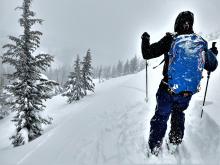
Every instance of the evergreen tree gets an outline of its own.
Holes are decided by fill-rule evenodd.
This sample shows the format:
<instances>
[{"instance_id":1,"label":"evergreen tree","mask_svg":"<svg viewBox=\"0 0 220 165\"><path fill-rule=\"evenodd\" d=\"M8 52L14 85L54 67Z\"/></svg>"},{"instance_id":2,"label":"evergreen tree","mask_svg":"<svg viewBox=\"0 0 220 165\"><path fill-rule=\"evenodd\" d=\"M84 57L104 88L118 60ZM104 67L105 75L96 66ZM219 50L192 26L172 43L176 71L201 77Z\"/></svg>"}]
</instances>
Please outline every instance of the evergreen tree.
<instances>
[{"instance_id":1,"label":"evergreen tree","mask_svg":"<svg viewBox=\"0 0 220 165\"><path fill-rule=\"evenodd\" d=\"M5 72L4 68L2 64L2 60L0 57L0 91L3 87L5 82L4 76Z\"/></svg>"},{"instance_id":2,"label":"evergreen tree","mask_svg":"<svg viewBox=\"0 0 220 165\"><path fill-rule=\"evenodd\" d=\"M5 92L4 88L0 88L0 119L2 119L9 114L10 110L8 103L11 97L11 95L9 95L9 94Z\"/></svg>"},{"instance_id":3,"label":"evergreen tree","mask_svg":"<svg viewBox=\"0 0 220 165\"><path fill-rule=\"evenodd\" d=\"M3 75L0 75L0 90L3 88L4 84L4 79Z\"/></svg>"},{"instance_id":4,"label":"evergreen tree","mask_svg":"<svg viewBox=\"0 0 220 165\"><path fill-rule=\"evenodd\" d=\"M141 60L139 66L139 71L144 70L146 67L146 60Z\"/></svg>"},{"instance_id":5,"label":"evergreen tree","mask_svg":"<svg viewBox=\"0 0 220 165\"><path fill-rule=\"evenodd\" d=\"M125 75L129 74L130 71L129 60L127 60L124 66L123 71L124 76Z\"/></svg>"},{"instance_id":6,"label":"evergreen tree","mask_svg":"<svg viewBox=\"0 0 220 165\"><path fill-rule=\"evenodd\" d=\"M92 61L91 55L90 48L87 52L87 53L82 62L82 79L83 87L85 95L87 95L87 90L90 91L94 92L95 84L93 83L92 76L92 72L91 59Z\"/></svg>"},{"instance_id":7,"label":"evergreen tree","mask_svg":"<svg viewBox=\"0 0 220 165\"><path fill-rule=\"evenodd\" d=\"M2 63L0 63L0 119L2 119L6 116L7 112L5 109L6 98L3 92L4 80L3 74L2 72L3 70Z\"/></svg>"},{"instance_id":8,"label":"evergreen tree","mask_svg":"<svg viewBox=\"0 0 220 165\"><path fill-rule=\"evenodd\" d=\"M69 78L65 85L66 91L67 92L64 92L63 96L67 96L68 98L68 103L72 103L73 101L77 101L81 99L85 95L84 90L84 85L83 83L81 70L80 65L80 59L78 55L74 65L74 71L70 73Z\"/></svg>"},{"instance_id":9,"label":"evergreen tree","mask_svg":"<svg viewBox=\"0 0 220 165\"><path fill-rule=\"evenodd\" d=\"M130 73L134 73L138 71L138 64L139 66L137 56L135 56L135 57L131 59L130 64Z\"/></svg>"},{"instance_id":10,"label":"evergreen tree","mask_svg":"<svg viewBox=\"0 0 220 165\"><path fill-rule=\"evenodd\" d=\"M7 63L13 66L16 70L11 74L6 75L10 80L12 82L6 89L13 94L15 98L13 102L11 107L16 113L12 121L15 122L16 128L16 133L9 139L12 139L12 144L15 146L19 146L24 144L28 141L30 141L34 139L42 134L42 124L50 124L50 119L52 118L46 119L41 117L40 112L44 110L45 106L42 101L49 98L48 92L50 91L52 86L56 83L46 79L42 76L41 71L45 71L49 67L51 62L53 61L53 57L48 54L42 54L34 55L35 51L40 45L40 36L43 34L39 31L33 29L34 24L41 24L43 20L35 18L35 13L30 10L32 0L24 0L22 6L17 8L23 12L19 21L20 25L23 29L23 33L19 37L9 36L11 43L5 45L2 47L8 50L3 54L3 63Z\"/></svg>"},{"instance_id":11,"label":"evergreen tree","mask_svg":"<svg viewBox=\"0 0 220 165\"><path fill-rule=\"evenodd\" d=\"M104 66L103 73L103 77L108 80L111 76L111 66L106 66L105 68Z\"/></svg>"},{"instance_id":12,"label":"evergreen tree","mask_svg":"<svg viewBox=\"0 0 220 165\"><path fill-rule=\"evenodd\" d=\"M94 79L98 78L98 74L99 68L97 65L94 69L93 67L93 77Z\"/></svg>"},{"instance_id":13,"label":"evergreen tree","mask_svg":"<svg viewBox=\"0 0 220 165\"><path fill-rule=\"evenodd\" d=\"M111 75L113 79L114 78L117 77L117 70L114 64L111 71Z\"/></svg>"},{"instance_id":14,"label":"evergreen tree","mask_svg":"<svg viewBox=\"0 0 220 165\"><path fill-rule=\"evenodd\" d=\"M117 76L121 76L123 72L123 65L121 61L119 60L118 64L117 65Z\"/></svg>"},{"instance_id":15,"label":"evergreen tree","mask_svg":"<svg viewBox=\"0 0 220 165\"><path fill-rule=\"evenodd\" d=\"M99 84L100 83L102 82L101 78L102 80L103 70L101 65L98 71Z\"/></svg>"}]
</instances>

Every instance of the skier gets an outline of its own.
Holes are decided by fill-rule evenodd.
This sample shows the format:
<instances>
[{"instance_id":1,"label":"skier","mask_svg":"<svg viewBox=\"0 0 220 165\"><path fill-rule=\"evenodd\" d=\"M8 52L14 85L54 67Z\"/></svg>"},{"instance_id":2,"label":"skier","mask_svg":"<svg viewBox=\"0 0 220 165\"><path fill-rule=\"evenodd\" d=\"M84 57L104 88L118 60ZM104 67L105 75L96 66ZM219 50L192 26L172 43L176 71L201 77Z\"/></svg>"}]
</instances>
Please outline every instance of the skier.
<instances>
[{"instance_id":1,"label":"skier","mask_svg":"<svg viewBox=\"0 0 220 165\"><path fill-rule=\"evenodd\" d=\"M184 134L184 128L185 116L184 112L187 108L191 99L192 95L199 91L199 83L202 77L203 68L212 72L217 68L218 63L216 57L218 51L215 46L208 50L207 42L193 31L194 16L192 12L188 11L184 11L177 16L174 27L175 34L168 33L158 42L150 44L150 35L146 32L143 33L142 37L142 52L143 58L147 60L158 57L164 54L163 78L159 86L159 88L156 94L157 103L155 113L150 122L151 127L150 130L150 134L148 144L151 153L157 156L161 149L162 143L167 127L167 122L171 113L171 131L170 129L168 144L175 146L181 144Z\"/></svg>"}]
</instances>

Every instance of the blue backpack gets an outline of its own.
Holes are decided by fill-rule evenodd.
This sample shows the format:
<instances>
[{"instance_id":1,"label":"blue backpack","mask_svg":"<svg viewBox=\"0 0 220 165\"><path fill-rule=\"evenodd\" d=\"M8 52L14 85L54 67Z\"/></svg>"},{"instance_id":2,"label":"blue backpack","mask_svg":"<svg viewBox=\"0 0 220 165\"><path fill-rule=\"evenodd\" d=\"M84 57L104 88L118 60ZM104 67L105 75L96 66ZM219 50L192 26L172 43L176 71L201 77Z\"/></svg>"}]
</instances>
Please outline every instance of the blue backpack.
<instances>
[{"instance_id":1,"label":"blue backpack","mask_svg":"<svg viewBox=\"0 0 220 165\"><path fill-rule=\"evenodd\" d=\"M201 37L195 34L188 34L186 35L180 35L176 37L175 37L168 54L169 58L168 75L168 84L169 86L175 93L179 93L185 91L192 92L192 94L198 92L199 87L202 76L202 72L204 68L205 60L205 52L207 49L207 42Z\"/></svg>"}]
</instances>

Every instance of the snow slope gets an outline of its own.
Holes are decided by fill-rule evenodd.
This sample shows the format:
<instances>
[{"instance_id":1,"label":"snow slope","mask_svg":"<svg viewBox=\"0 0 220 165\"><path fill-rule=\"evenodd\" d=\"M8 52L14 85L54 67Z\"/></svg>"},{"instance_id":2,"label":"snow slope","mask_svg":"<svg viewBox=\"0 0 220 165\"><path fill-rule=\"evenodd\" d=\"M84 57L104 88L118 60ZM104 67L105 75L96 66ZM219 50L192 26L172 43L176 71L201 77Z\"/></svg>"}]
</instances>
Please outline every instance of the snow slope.
<instances>
[{"instance_id":1,"label":"snow slope","mask_svg":"<svg viewBox=\"0 0 220 165\"><path fill-rule=\"evenodd\" d=\"M154 113L155 105L155 94L161 79L162 66L155 70L150 69L161 60L157 59L151 63L149 70L149 102L145 103L145 71L136 74L113 79L104 82L96 85L96 90L95 94L91 94L77 103L67 104L65 98L61 96L57 96L46 102L47 106L47 114L54 118L52 125L45 127L45 131L43 135L35 140L23 146L15 148L12 147L8 138L13 132L14 125L10 121L13 115L11 115L3 120L0 120L0 165L77 165L87 165L99 164L101 165L146 164L219 164L220 146L220 114L218 110L220 106L219 100L220 96L220 89L217 88L220 81L219 70L211 75L210 86L207 96L207 104L204 109L204 115L202 119L200 118L201 106L204 92L205 78L203 79L202 91L194 96L189 107L186 112L186 128L184 140L179 149L179 153L175 155L170 155L164 146L162 154L157 157L146 158L146 149L149 132L149 126L150 120Z\"/></svg>"}]
</instances>

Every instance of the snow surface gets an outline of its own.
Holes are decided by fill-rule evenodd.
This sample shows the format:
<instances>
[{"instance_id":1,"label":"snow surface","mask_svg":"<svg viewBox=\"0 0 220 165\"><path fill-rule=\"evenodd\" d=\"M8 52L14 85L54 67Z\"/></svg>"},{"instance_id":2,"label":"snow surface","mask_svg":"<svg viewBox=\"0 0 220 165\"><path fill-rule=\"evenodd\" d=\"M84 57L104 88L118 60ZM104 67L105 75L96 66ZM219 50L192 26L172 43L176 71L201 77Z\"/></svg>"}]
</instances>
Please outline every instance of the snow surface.
<instances>
[{"instance_id":1,"label":"snow surface","mask_svg":"<svg viewBox=\"0 0 220 165\"><path fill-rule=\"evenodd\" d=\"M220 69L210 75L211 77L207 97L207 103L204 109L203 119L200 118L201 108L204 92L206 80L206 74L202 82L202 88L201 92L193 96L192 100L189 107L186 111L185 136L177 154L173 155L169 154L164 143L162 153L157 157L153 156L149 158L146 157L146 149L149 132L150 120L153 116L156 103L155 96L158 86L162 77L162 65L153 71L152 67L159 63L161 59L156 59L150 63L149 70L149 100L147 104L145 101L145 71L135 74L109 80L102 83L96 83L96 87L95 94L91 94L76 103L66 104L66 98L59 95L54 97L46 102L47 108L47 112L43 115L48 115L54 118L53 124L44 127L44 134L35 140L23 146L14 148L12 147L8 138L13 134L14 127L11 121L13 114L0 121L0 165L85 165L91 165L95 164L106 165L143 164L219 164L220 146L220 116L219 107L220 89L218 85L220 81ZM165 140L167 139L167 133Z\"/></svg>"}]
</instances>

